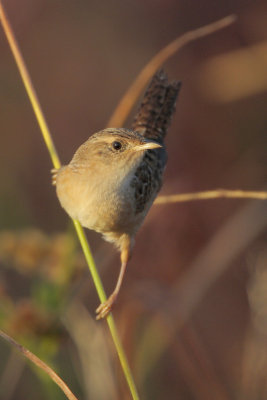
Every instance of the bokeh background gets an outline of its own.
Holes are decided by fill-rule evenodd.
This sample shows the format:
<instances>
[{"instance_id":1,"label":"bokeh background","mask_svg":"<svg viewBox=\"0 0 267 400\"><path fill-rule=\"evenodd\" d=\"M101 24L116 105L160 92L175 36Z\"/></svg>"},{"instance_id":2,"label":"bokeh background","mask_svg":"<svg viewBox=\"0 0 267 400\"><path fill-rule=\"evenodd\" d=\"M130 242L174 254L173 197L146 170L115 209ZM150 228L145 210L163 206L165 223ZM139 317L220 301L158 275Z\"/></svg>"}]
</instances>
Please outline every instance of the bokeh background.
<instances>
[{"instance_id":1,"label":"bokeh background","mask_svg":"<svg viewBox=\"0 0 267 400\"><path fill-rule=\"evenodd\" d=\"M169 59L164 67L170 78L182 80L183 86L167 141L169 158L162 195L220 188L254 190L266 190L267 66L267 3L263 0L237 0L218 2L207 0L102 1L92 0L5 0L4 4L26 62L63 163L69 161L75 149L92 134L105 126L121 97L143 67L158 51L187 30L196 28L232 13L238 14L238 21L229 27L192 43ZM267 252L266 243L267 201L222 199L167 205L154 205L136 239L136 245L114 313L139 391L142 399L196 400L223 399L261 400L267 398ZM30 105L2 30L0 37L0 316L1 328L32 350L56 370L80 399L130 399L105 323L95 323L94 313L98 300L71 224L58 203L50 175L51 163ZM63 395L53 383L13 351L7 343L0 341L0 397L5 400L36 399L64 399ZM117 278L119 267L119 255L94 232L86 232L107 292L111 291Z\"/></svg>"}]
</instances>

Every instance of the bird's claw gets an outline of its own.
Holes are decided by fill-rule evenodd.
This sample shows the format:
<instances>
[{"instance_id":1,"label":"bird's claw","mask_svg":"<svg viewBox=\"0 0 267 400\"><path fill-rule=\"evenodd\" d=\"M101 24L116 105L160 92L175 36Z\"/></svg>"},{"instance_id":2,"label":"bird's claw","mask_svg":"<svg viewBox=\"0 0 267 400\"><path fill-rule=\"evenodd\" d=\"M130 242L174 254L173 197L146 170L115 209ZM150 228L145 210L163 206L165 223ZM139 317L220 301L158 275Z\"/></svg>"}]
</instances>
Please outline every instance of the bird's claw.
<instances>
[{"instance_id":1,"label":"bird's claw","mask_svg":"<svg viewBox=\"0 0 267 400\"><path fill-rule=\"evenodd\" d=\"M57 178L58 169L54 168L52 170L51 168L52 178L52 185L56 186L56 182Z\"/></svg>"},{"instance_id":2,"label":"bird's claw","mask_svg":"<svg viewBox=\"0 0 267 400\"><path fill-rule=\"evenodd\" d=\"M111 295L106 301L100 304L96 310L96 320L99 320L104 318L109 314L116 299L116 296Z\"/></svg>"}]
</instances>

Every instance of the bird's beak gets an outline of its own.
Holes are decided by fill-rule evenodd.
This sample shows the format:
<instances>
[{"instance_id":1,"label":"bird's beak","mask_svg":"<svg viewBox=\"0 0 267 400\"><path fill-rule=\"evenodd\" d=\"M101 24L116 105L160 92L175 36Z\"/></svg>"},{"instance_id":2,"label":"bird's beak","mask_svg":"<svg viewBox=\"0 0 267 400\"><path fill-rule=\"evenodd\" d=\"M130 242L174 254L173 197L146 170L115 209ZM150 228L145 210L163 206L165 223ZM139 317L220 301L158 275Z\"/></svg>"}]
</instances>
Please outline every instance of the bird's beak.
<instances>
[{"instance_id":1,"label":"bird's beak","mask_svg":"<svg viewBox=\"0 0 267 400\"><path fill-rule=\"evenodd\" d=\"M155 142L149 141L150 142L146 142L136 146L133 149L136 151L142 151L150 149L160 148L163 146Z\"/></svg>"}]
</instances>

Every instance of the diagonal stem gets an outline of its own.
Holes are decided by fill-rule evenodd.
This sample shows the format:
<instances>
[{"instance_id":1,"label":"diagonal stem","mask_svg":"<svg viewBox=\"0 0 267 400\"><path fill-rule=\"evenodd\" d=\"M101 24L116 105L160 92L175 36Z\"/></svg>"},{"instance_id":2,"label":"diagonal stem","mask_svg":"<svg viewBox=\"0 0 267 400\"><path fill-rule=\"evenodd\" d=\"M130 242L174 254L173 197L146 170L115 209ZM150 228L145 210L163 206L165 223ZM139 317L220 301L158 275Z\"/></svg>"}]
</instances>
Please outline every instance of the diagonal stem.
<instances>
[{"instance_id":1,"label":"diagonal stem","mask_svg":"<svg viewBox=\"0 0 267 400\"><path fill-rule=\"evenodd\" d=\"M46 145L50 154L53 164L55 168L60 168L60 161L47 124L43 113L36 93L22 56L17 43L13 32L6 15L1 0L0 2L0 19L10 47L15 60L27 93L29 97L32 106Z\"/></svg>"},{"instance_id":2,"label":"diagonal stem","mask_svg":"<svg viewBox=\"0 0 267 400\"><path fill-rule=\"evenodd\" d=\"M5 12L2 4L0 0L0 19L10 47L22 79L24 85L32 106L49 153L53 164L55 168L60 168L61 164L47 124L36 93L29 74L13 32ZM107 322L121 365L125 377L131 393L133 400L138 400L139 398L126 355L121 342L113 316L110 313L107 318ZM91 251L83 229L78 221L73 220L74 225L78 236L90 271L99 297L101 302L106 301L106 295L99 275L95 265Z\"/></svg>"},{"instance_id":3,"label":"diagonal stem","mask_svg":"<svg viewBox=\"0 0 267 400\"><path fill-rule=\"evenodd\" d=\"M142 91L148 82L158 69L172 56L183 47L191 42L215 32L228 26L237 20L235 15L230 15L226 17L196 29L184 33L159 51L144 67L130 86L120 101L108 122L107 126L114 127L123 126L124 123Z\"/></svg>"},{"instance_id":4,"label":"diagonal stem","mask_svg":"<svg viewBox=\"0 0 267 400\"><path fill-rule=\"evenodd\" d=\"M17 342L12 338L1 330L0 331L0 336L12 345L16 349L32 362L34 364L45 372L60 388L65 394L68 399L71 400L78 400L75 395L71 392L69 388L61 378L56 374L54 370L50 368L50 367L34 354L26 348Z\"/></svg>"}]
</instances>

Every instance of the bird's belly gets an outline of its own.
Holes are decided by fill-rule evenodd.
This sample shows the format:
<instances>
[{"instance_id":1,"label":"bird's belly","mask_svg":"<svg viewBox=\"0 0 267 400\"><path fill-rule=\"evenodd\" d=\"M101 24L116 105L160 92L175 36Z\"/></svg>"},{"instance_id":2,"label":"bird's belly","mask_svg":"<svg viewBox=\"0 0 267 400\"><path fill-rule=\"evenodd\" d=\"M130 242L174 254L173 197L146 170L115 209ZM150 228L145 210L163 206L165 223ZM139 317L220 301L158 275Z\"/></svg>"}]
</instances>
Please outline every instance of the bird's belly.
<instances>
[{"instance_id":1,"label":"bird's belly","mask_svg":"<svg viewBox=\"0 0 267 400\"><path fill-rule=\"evenodd\" d=\"M134 194L132 193L133 189L128 185L116 183L112 184L110 181L108 185L99 185L95 188L90 185L86 185L82 181L80 185L77 180L64 179L64 172L58 177L57 190L58 197L62 206L65 210L73 219L77 219L83 226L101 233L112 232L125 233L133 230L136 222L135 210L133 206Z\"/></svg>"},{"instance_id":2,"label":"bird's belly","mask_svg":"<svg viewBox=\"0 0 267 400\"><path fill-rule=\"evenodd\" d=\"M125 193L122 195L115 192L111 192L109 193L98 193L94 200L92 197L87 203L83 210L79 212L78 219L84 227L103 233L112 232L124 233L132 230L132 225L134 225L135 219L135 214L130 197Z\"/></svg>"}]
</instances>

